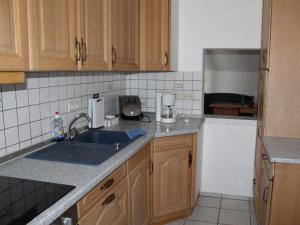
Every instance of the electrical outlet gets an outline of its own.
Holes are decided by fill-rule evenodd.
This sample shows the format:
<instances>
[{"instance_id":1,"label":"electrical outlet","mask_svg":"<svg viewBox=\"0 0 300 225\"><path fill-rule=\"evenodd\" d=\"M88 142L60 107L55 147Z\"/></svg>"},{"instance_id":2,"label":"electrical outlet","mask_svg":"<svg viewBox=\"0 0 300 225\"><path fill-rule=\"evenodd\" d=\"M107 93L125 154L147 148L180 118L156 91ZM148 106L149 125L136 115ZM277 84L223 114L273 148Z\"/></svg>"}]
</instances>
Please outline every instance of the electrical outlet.
<instances>
[{"instance_id":1,"label":"electrical outlet","mask_svg":"<svg viewBox=\"0 0 300 225\"><path fill-rule=\"evenodd\" d=\"M72 110L72 103L70 102L67 104L68 112L71 112Z\"/></svg>"},{"instance_id":2,"label":"electrical outlet","mask_svg":"<svg viewBox=\"0 0 300 225\"><path fill-rule=\"evenodd\" d=\"M176 93L176 99L179 100L184 100L185 98L185 94L181 92L180 93Z\"/></svg>"},{"instance_id":3,"label":"electrical outlet","mask_svg":"<svg viewBox=\"0 0 300 225\"><path fill-rule=\"evenodd\" d=\"M73 107L75 111L78 111L79 109L79 103L78 102L74 102L74 107Z\"/></svg>"},{"instance_id":4,"label":"electrical outlet","mask_svg":"<svg viewBox=\"0 0 300 225\"><path fill-rule=\"evenodd\" d=\"M73 112L78 110L79 108L79 103L77 102L69 102L68 105L68 112Z\"/></svg>"},{"instance_id":5,"label":"electrical outlet","mask_svg":"<svg viewBox=\"0 0 300 225\"><path fill-rule=\"evenodd\" d=\"M185 95L184 99L187 100L193 100L193 94L191 93L185 93Z\"/></svg>"}]
</instances>

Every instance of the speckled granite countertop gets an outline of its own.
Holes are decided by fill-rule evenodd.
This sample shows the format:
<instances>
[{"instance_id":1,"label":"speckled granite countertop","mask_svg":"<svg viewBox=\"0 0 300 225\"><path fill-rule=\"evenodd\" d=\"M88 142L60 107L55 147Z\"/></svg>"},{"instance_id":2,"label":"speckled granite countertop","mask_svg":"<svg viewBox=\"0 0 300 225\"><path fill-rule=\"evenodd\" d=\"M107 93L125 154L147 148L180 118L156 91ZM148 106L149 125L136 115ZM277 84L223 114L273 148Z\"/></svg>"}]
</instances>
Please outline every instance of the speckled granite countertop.
<instances>
[{"instance_id":1,"label":"speckled granite countertop","mask_svg":"<svg viewBox=\"0 0 300 225\"><path fill-rule=\"evenodd\" d=\"M269 157L271 161L271 162L278 163L289 163L300 164L300 138L292 138L272 137L263 137L263 140L264 146Z\"/></svg>"},{"instance_id":2,"label":"speckled granite countertop","mask_svg":"<svg viewBox=\"0 0 300 225\"><path fill-rule=\"evenodd\" d=\"M154 122L150 123L146 123L131 121L121 121L118 125L108 128L103 128L107 130L126 130L134 128L141 128L147 130L148 134L138 139L118 153L98 166L93 166L56 162L37 160L26 158L22 156L0 165L0 175L55 183L70 185L75 186L76 188L38 216L28 224L31 225L47 225L52 223L52 222L83 197L99 183L148 143L155 137L160 137L194 133L198 131L202 122L202 118L189 118L189 124L184 123L183 119L178 119L177 123L173 124L163 124ZM153 122L156 119L152 118Z\"/></svg>"}]
</instances>

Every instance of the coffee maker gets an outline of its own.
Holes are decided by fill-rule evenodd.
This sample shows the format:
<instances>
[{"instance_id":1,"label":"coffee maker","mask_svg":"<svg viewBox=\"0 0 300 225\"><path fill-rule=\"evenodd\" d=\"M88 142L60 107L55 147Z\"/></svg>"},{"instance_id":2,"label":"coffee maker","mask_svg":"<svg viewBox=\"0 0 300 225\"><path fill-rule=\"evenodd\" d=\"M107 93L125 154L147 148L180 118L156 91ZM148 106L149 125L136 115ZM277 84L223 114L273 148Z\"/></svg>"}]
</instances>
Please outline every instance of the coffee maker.
<instances>
[{"instance_id":1,"label":"coffee maker","mask_svg":"<svg viewBox=\"0 0 300 225\"><path fill-rule=\"evenodd\" d=\"M175 108L176 94L172 93L164 93L158 92L156 95L156 121L164 123L175 123L176 121L177 113Z\"/></svg>"}]
</instances>

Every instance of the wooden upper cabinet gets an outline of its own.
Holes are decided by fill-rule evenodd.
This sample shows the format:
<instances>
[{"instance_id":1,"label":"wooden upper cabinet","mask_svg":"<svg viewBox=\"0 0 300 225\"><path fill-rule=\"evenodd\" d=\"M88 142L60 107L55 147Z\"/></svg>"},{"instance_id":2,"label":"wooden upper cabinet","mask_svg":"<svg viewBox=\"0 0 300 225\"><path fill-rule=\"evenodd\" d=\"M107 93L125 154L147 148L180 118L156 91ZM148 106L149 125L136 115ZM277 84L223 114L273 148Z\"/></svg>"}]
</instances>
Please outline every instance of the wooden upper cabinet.
<instances>
[{"instance_id":1,"label":"wooden upper cabinet","mask_svg":"<svg viewBox=\"0 0 300 225\"><path fill-rule=\"evenodd\" d=\"M36 70L77 70L77 67L75 59L75 38L77 33L76 18L76 6L75 1L71 0L28 0L29 27L30 51L31 69Z\"/></svg>"},{"instance_id":2,"label":"wooden upper cabinet","mask_svg":"<svg viewBox=\"0 0 300 225\"><path fill-rule=\"evenodd\" d=\"M190 191L191 193L190 183L191 171L189 167L189 149L178 148L180 149L176 149L160 152L154 153L154 162L153 185L153 217L159 217L190 208Z\"/></svg>"},{"instance_id":3,"label":"wooden upper cabinet","mask_svg":"<svg viewBox=\"0 0 300 225\"><path fill-rule=\"evenodd\" d=\"M112 39L112 70L119 71L132 71L139 70L139 65L140 37L139 33L140 9L140 0L112 0Z\"/></svg>"},{"instance_id":4,"label":"wooden upper cabinet","mask_svg":"<svg viewBox=\"0 0 300 225\"><path fill-rule=\"evenodd\" d=\"M78 38L80 39L81 45L82 56L80 61L79 66L81 70L111 70L111 43L110 39L111 25L111 0L77 0L79 10L78 23L79 33Z\"/></svg>"},{"instance_id":5,"label":"wooden upper cabinet","mask_svg":"<svg viewBox=\"0 0 300 225\"><path fill-rule=\"evenodd\" d=\"M141 34L140 39L140 66L141 70L149 71L165 71L169 69L169 0L141 0L140 3L141 4L140 25Z\"/></svg>"},{"instance_id":6,"label":"wooden upper cabinet","mask_svg":"<svg viewBox=\"0 0 300 225\"><path fill-rule=\"evenodd\" d=\"M272 0L272 14L271 31L270 54L269 64L270 62L268 85L268 95L267 118L266 135L269 136L294 137L300 137L300 115L300 93L299 89L300 85L300 15L300 0Z\"/></svg>"},{"instance_id":7,"label":"wooden upper cabinet","mask_svg":"<svg viewBox=\"0 0 300 225\"><path fill-rule=\"evenodd\" d=\"M27 11L27 5L26 1L22 0L1 0L0 3L0 71L23 71L29 69L28 48L28 34Z\"/></svg>"},{"instance_id":8,"label":"wooden upper cabinet","mask_svg":"<svg viewBox=\"0 0 300 225\"><path fill-rule=\"evenodd\" d=\"M271 21L271 13L272 7L271 9L272 0L263 0L263 9L262 28L262 41L261 45L262 49L261 50L260 63L260 67L263 69L268 69L269 67L269 59L270 49Z\"/></svg>"}]
</instances>

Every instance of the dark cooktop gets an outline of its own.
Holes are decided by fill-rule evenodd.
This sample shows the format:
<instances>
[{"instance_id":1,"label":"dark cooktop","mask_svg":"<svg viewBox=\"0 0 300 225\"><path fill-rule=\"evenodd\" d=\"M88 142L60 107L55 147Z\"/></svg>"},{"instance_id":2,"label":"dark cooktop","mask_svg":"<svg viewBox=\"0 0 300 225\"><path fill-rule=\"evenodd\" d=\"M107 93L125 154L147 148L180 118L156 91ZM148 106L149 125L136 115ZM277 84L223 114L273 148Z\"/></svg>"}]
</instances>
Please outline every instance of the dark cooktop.
<instances>
[{"instance_id":1,"label":"dark cooktop","mask_svg":"<svg viewBox=\"0 0 300 225\"><path fill-rule=\"evenodd\" d=\"M76 187L71 186L51 183L21 179L0 176L0 225L23 225L29 222L34 218L68 193Z\"/></svg>"}]
</instances>

